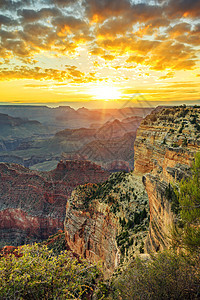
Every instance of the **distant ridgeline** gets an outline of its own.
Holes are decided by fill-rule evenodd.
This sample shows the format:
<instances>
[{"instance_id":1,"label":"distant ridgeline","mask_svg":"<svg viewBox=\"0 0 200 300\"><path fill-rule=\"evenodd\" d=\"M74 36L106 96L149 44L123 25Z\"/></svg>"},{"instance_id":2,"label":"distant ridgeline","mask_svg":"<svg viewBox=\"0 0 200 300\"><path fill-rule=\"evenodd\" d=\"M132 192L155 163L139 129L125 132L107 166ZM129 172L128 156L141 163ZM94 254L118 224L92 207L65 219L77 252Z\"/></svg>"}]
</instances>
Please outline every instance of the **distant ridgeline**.
<instances>
[{"instance_id":1,"label":"distant ridgeline","mask_svg":"<svg viewBox=\"0 0 200 300\"><path fill-rule=\"evenodd\" d=\"M49 171L55 168L59 160L71 156L79 156L83 159L89 160L101 165L105 169L112 171L129 171L133 169L134 157L134 143L137 129L144 116L151 110L145 109L124 109L103 111L99 110L92 111L84 108L76 110L69 107L61 107L53 109L44 106L40 107L24 107L23 113L19 106L0 106L0 117L1 130L0 135L0 162L17 163L21 164L34 170L43 171ZM30 120L26 118L36 119Z\"/></svg>"}]
</instances>

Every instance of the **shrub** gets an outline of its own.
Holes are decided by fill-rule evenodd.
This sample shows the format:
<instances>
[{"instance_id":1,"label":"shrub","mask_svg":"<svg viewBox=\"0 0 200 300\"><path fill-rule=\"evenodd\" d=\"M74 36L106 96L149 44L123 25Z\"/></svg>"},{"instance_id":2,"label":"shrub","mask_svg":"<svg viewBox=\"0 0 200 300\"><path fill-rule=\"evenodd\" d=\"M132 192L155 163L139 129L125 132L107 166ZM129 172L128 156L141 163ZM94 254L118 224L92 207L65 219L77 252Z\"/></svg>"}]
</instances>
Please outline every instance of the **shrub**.
<instances>
[{"instance_id":1,"label":"shrub","mask_svg":"<svg viewBox=\"0 0 200 300\"><path fill-rule=\"evenodd\" d=\"M17 258L13 255L9 255L0 259L0 299L42 299L83 299L94 290L96 278L101 274L97 266L89 264L86 260L80 261L70 256L69 252L64 252L57 256L53 254L53 251L48 250L47 246L40 246L36 244L32 246L22 246L19 251L23 255Z\"/></svg>"},{"instance_id":2,"label":"shrub","mask_svg":"<svg viewBox=\"0 0 200 300\"><path fill-rule=\"evenodd\" d=\"M180 146L176 143L174 143L173 142L172 147L176 148Z\"/></svg>"},{"instance_id":3,"label":"shrub","mask_svg":"<svg viewBox=\"0 0 200 300\"><path fill-rule=\"evenodd\" d=\"M143 240L139 249L140 253L144 253L144 243Z\"/></svg>"},{"instance_id":4,"label":"shrub","mask_svg":"<svg viewBox=\"0 0 200 300\"><path fill-rule=\"evenodd\" d=\"M171 202L171 207L172 211L176 214L178 214L179 210L180 210L179 205L179 203L177 195L170 183L169 183L165 190L165 196L167 199L167 200Z\"/></svg>"},{"instance_id":5,"label":"shrub","mask_svg":"<svg viewBox=\"0 0 200 300\"><path fill-rule=\"evenodd\" d=\"M183 230L178 234L180 238L178 242L184 247L185 247L191 251L200 251L200 153L197 153L195 157L195 161L192 168L192 177L182 181L179 185L179 189L177 189L176 194L179 203L180 211L181 222L183 225Z\"/></svg>"},{"instance_id":6,"label":"shrub","mask_svg":"<svg viewBox=\"0 0 200 300\"><path fill-rule=\"evenodd\" d=\"M181 133L182 133L182 132L184 128L184 123L182 121L182 124L178 132Z\"/></svg>"},{"instance_id":7,"label":"shrub","mask_svg":"<svg viewBox=\"0 0 200 300\"><path fill-rule=\"evenodd\" d=\"M185 138L182 143L182 145L183 147L187 146L188 143L186 138Z\"/></svg>"},{"instance_id":8,"label":"shrub","mask_svg":"<svg viewBox=\"0 0 200 300\"><path fill-rule=\"evenodd\" d=\"M138 258L116 279L113 281L111 294L109 299L115 299L138 300L136 299L144 300L181 299L179 300L185 299L192 300L199 299L199 284L200 280L199 265L199 258L185 255L178 255L174 252L168 250L167 252L155 254L148 260L142 260Z\"/></svg>"}]
</instances>

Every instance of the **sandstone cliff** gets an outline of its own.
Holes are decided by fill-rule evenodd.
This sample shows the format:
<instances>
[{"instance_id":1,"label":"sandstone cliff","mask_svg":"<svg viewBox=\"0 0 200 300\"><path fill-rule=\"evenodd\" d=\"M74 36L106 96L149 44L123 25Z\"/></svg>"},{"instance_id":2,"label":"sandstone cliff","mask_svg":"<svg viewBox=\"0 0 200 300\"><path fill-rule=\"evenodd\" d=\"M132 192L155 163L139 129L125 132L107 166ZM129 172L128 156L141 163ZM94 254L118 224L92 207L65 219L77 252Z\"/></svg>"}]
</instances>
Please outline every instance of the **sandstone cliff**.
<instances>
[{"instance_id":1,"label":"sandstone cliff","mask_svg":"<svg viewBox=\"0 0 200 300\"><path fill-rule=\"evenodd\" d=\"M173 201L172 196L172 192L170 189L170 184L185 177L190 175L189 169L192 163L195 153L200 150L200 109L196 107L177 107L165 108L157 112L153 112L143 120L138 130L134 148L135 154L135 172L144 175L143 180L146 190L148 194L150 210L150 228L146 243L146 249L148 252L153 251L157 251L169 246L170 240L170 229L172 224L175 220L175 216L172 210Z\"/></svg>"},{"instance_id":2,"label":"sandstone cliff","mask_svg":"<svg viewBox=\"0 0 200 300\"><path fill-rule=\"evenodd\" d=\"M77 185L89 182L100 182L104 181L108 178L109 173L102 170L99 166L87 161L69 161L65 162L60 162L55 170L48 172L40 172L32 171L19 165L0 163L0 247L7 245L11 245L15 246L31 242L44 240L50 235L56 233L58 230L63 228L67 201L72 191Z\"/></svg>"},{"instance_id":3,"label":"sandstone cliff","mask_svg":"<svg viewBox=\"0 0 200 300\"><path fill-rule=\"evenodd\" d=\"M131 173L127 173L120 172L111 175L108 180L101 184L87 184L76 188L72 193L72 195L67 204L66 216L64 229L67 243L70 249L81 256L86 258L92 262L101 260L105 269L107 274L112 273L119 263L129 257L134 253L143 252L143 243L148 231L148 199L140 177L135 176Z\"/></svg>"}]
</instances>

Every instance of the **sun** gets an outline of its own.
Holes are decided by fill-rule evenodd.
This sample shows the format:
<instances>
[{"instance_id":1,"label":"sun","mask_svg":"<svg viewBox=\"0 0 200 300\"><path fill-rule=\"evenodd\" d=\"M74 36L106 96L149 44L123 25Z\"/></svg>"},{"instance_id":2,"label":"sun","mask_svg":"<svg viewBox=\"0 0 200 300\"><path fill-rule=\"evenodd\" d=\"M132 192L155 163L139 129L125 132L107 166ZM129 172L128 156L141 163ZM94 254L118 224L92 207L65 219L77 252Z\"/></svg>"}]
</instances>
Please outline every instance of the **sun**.
<instances>
[{"instance_id":1,"label":"sun","mask_svg":"<svg viewBox=\"0 0 200 300\"><path fill-rule=\"evenodd\" d=\"M110 100L119 99L121 97L121 93L117 87L111 86L95 86L90 89L90 93L95 99L102 100Z\"/></svg>"}]
</instances>

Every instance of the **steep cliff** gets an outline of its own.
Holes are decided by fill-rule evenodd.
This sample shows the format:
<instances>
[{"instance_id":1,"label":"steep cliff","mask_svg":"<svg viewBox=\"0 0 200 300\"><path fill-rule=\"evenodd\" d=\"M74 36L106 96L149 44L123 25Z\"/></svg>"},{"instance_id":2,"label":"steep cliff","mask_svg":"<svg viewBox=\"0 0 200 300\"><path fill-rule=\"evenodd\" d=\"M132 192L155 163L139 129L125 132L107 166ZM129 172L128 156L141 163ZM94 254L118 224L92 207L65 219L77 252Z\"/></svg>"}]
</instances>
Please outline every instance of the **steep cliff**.
<instances>
[{"instance_id":1,"label":"steep cliff","mask_svg":"<svg viewBox=\"0 0 200 300\"><path fill-rule=\"evenodd\" d=\"M92 262L101 260L107 273L113 272L116 266L122 261L129 257L135 252L143 252L143 243L148 231L148 199L140 177L135 176L131 173L120 172L112 174L108 180L100 184L88 184L77 187L72 193L72 195L67 204L66 216L64 228L67 243L71 250Z\"/></svg>"},{"instance_id":2,"label":"steep cliff","mask_svg":"<svg viewBox=\"0 0 200 300\"><path fill-rule=\"evenodd\" d=\"M150 210L150 227L145 247L148 252L153 251L157 251L169 246L170 240L170 232L171 226L175 220L175 215L172 210L173 206L173 193L170 184L190 175L189 169L192 163L195 153L200 150L200 108L194 107L175 107L165 108L159 111L153 112L143 120L138 130L134 148L135 154L135 172L139 174L144 175L143 180L146 190L148 194Z\"/></svg>"},{"instance_id":3,"label":"steep cliff","mask_svg":"<svg viewBox=\"0 0 200 300\"><path fill-rule=\"evenodd\" d=\"M55 233L60 229L62 229L65 216L67 200L71 194L72 190L78 185L88 182L100 182L104 181L108 178L109 173L102 170L99 166L87 161L69 161L65 162L60 162L55 170L48 172L40 172L32 171L19 165L0 163L0 248L8 244L15 246L31 242L44 240L50 235Z\"/></svg>"}]
</instances>

